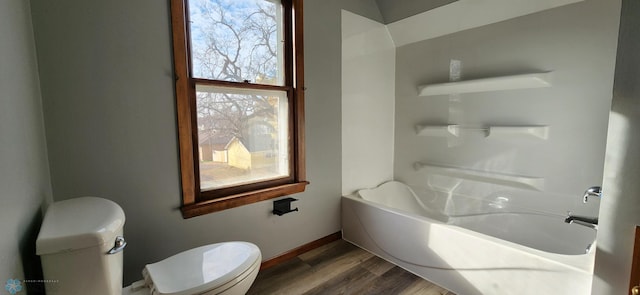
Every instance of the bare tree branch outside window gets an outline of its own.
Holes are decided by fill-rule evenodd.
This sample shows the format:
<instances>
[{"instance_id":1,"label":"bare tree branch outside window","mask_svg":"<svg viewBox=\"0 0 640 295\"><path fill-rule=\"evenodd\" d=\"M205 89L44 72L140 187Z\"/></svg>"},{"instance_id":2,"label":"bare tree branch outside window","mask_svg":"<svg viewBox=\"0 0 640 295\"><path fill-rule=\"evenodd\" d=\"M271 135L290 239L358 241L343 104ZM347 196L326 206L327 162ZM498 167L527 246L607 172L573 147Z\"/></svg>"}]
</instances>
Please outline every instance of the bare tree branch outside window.
<instances>
[{"instance_id":1,"label":"bare tree branch outside window","mask_svg":"<svg viewBox=\"0 0 640 295\"><path fill-rule=\"evenodd\" d=\"M190 0L189 5L192 66L193 76L197 78L238 82L249 82L257 84L283 85L283 72L281 68L283 55L281 51L281 7L279 3L266 0ZM197 89L196 97L198 126L198 133L201 140L219 141L236 139L253 152L267 152L273 154L279 154L278 150L283 141L277 137L281 135L278 117L282 106L280 100L287 97L234 91L201 91Z\"/></svg>"}]
</instances>

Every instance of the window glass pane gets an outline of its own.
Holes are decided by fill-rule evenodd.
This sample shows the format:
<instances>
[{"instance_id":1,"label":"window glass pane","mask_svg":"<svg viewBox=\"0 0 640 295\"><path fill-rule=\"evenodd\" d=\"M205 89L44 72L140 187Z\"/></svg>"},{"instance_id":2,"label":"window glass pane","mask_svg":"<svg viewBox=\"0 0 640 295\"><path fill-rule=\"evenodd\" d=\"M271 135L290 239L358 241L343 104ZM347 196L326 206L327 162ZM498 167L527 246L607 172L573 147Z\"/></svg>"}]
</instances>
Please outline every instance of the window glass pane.
<instances>
[{"instance_id":1,"label":"window glass pane","mask_svg":"<svg viewBox=\"0 0 640 295\"><path fill-rule=\"evenodd\" d=\"M289 176L288 125L288 105L285 91L249 90L197 85L196 90L197 118L199 143L198 148L199 154L201 190L208 190Z\"/></svg>"},{"instance_id":2,"label":"window glass pane","mask_svg":"<svg viewBox=\"0 0 640 295\"><path fill-rule=\"evenodd\" d=\"M239 82L248 81L252 83L275 85L284 85L283 57L282 6L277 0L190 0L189 5L192 67L193 77L199 78Z\"/></svg>"}]
</instances>

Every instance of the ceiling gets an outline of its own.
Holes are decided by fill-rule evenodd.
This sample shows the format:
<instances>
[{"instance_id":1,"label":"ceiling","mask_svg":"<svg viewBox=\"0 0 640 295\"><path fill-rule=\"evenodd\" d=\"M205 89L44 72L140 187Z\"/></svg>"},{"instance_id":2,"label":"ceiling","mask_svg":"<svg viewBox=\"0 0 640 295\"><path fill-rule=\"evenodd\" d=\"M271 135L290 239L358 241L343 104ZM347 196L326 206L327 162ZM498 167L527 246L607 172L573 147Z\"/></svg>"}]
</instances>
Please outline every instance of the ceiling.
<instances>
[{"instance_id":1,"label":"ceiling","mask_svg":"<svg viewBox=\"0 0 640 295\"><path fill-rule=\"evenodd\" d=\"M383 17L385 24L387 24L415 15L456 1L458 0L375 0Z\"/></svg>"}]
</instances>

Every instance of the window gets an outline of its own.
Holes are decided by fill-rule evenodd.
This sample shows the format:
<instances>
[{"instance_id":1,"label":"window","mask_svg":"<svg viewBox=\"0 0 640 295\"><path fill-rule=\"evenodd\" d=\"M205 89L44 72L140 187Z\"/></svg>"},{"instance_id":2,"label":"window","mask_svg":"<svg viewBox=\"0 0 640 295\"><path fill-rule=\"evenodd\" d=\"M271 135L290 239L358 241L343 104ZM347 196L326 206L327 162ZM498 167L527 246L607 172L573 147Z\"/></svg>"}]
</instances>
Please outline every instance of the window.
<instances>
[{"instance_id":1,"label":"window","mask_svg":"<svg viewBox=\"0 0 640 295\"><path fill-rule=\"evenodd\" d=\"M174 57L183 206L182 213L187 218L304 191L306 185L304 159L304 130L302 18L302 0L171 0Z\"/></svg>"}]
</instances>

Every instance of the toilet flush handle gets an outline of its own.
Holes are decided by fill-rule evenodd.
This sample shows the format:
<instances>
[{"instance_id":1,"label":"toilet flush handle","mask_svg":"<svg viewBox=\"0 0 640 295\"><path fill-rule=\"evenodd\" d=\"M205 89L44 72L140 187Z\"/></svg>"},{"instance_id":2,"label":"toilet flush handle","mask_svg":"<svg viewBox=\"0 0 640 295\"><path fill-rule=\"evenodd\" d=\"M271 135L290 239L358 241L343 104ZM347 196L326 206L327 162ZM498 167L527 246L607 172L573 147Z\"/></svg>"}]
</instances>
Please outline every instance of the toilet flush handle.
<instances>
[{"instance_id":1,"label":"toilet flush handle","mask_svg":"<svg viewBox=\"0 0 640 295\"><path fill-rule=\"evenodd\" d=\"M109 254L115 254L120 252L126 247L127 243L124 238L125 237L119 236L117 236L115 240L114 246L106 253Z\"/></svg>"}]
</instances>

